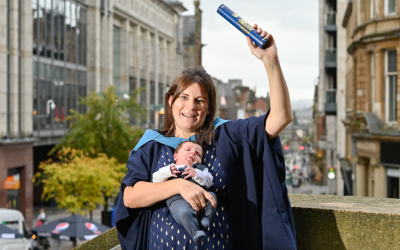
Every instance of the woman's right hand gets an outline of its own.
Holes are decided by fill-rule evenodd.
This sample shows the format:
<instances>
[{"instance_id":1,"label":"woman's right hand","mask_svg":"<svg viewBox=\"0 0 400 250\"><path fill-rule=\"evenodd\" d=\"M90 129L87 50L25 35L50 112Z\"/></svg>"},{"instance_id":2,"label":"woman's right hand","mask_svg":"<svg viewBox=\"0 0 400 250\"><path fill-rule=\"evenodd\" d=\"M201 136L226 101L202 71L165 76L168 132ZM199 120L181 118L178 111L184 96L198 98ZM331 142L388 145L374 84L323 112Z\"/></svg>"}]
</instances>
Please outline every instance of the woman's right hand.
<instances>
[{"instance_id":1,"label":"woman's right hand","mask_svg":"<svg viewBox=\"0 0 400 250\"><path fill-rule=\"evenodd\" d=\"M209 200L214 208L215 208L216 204L216 202L213 196L208 192L198 185L192 182L185 180L181 179L180 182L179 194L189 203L196 212L200 212L202 210L206 207L206 203L205 199Z\"/></svg>"}]
</instances>

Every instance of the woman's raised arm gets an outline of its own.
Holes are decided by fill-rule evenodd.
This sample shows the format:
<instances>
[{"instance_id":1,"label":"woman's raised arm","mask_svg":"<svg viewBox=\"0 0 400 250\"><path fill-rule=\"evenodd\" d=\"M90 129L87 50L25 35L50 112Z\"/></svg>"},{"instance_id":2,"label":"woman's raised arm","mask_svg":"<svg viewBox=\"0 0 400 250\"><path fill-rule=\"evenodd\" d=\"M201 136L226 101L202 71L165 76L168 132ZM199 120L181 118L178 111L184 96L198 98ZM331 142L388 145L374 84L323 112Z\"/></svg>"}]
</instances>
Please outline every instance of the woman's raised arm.
<instances>
[{"instance_id":1,"label":"woman's raised arm","mask_svg":"<svg viewBox=\"0 0 400 250\"><path fill-rule=\"evenodd\" d=\"M282 130L290 123L293 121L293 116L288 88L281 68L277 52L276 44L272 35L265 31L264 31L255 24L254 27L261 36L269 39L269 44L267 48L263 49L253 44L253 43L249 37L247 37L248 44L252 54L262 61L266 69L270 86L270 100L271 108L270 113L266 120L265 128L270 138L274 138L279 135Z\"/></svg>"}]
</instances>

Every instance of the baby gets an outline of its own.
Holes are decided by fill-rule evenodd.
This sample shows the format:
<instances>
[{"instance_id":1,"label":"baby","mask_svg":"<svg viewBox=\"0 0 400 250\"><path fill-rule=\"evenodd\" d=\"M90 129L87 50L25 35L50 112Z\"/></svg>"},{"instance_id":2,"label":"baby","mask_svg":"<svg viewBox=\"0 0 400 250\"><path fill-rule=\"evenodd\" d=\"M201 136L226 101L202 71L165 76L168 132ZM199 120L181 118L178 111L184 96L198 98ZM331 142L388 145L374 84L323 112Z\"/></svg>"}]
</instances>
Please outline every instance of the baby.
<instances>
[{"instance_id":1,"label":"baby","mask_svg":"<svg viewBox=\"0 0 400 250\"><path fill-rule=\"evenodd\" d=\"M166 181L171 178L183 178L189 181L191 181L207 189L212 185L213 177L206 167L200 164L203 154L202 147L196 142L192 141L184 141L177 146L174 155L175 165L174 163L161 168L157 171L153 173L153 183ZM210 221L215 211L210 202L206 200L206 206L204 210L198 213L192 208L190 204L183 199L181 195L176 195L166 200L166 202L172 215L176 222L182 225L191 236L196 243L200 243L205 236L204 230L200 230L198 218L200 219L200 223L204 228L209 229ZM217 201L215 193L209 192L215 199Z\"/></svg>"}]
</instances>

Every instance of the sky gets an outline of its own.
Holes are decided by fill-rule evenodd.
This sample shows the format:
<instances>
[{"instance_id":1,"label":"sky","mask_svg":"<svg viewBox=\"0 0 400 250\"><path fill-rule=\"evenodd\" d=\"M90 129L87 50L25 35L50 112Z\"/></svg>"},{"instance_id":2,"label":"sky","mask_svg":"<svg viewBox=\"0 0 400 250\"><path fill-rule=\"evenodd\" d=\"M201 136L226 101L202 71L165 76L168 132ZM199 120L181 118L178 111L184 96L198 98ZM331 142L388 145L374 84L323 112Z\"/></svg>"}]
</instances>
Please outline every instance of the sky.
<instances>
[{"instance_id":1,"label":"sky","mask_svg":"<svg viewBox=\"0 0 400 250\"><path fill-rule=\"evenodd\" d=\"M218 6L224 4L250 24L258 23L260 27L273 35L277 45L279 59L289 90L291 100L313 100L315 86L319 74L318 63L319 40L318 33L318 1L312 0L232 0L224 2L220 2L213 0L200 0L200 7L203 11L202 20L202 43L205 44L202 53L203 66L212 76L226 82L230 79L242 79L244 85L256 90L257 97L265 96L270 87L263 63L251 54L245 36L217 13ZM194 0L179 0L187 10L183 15L194 15Z\"/></svg>"}]
</instances>

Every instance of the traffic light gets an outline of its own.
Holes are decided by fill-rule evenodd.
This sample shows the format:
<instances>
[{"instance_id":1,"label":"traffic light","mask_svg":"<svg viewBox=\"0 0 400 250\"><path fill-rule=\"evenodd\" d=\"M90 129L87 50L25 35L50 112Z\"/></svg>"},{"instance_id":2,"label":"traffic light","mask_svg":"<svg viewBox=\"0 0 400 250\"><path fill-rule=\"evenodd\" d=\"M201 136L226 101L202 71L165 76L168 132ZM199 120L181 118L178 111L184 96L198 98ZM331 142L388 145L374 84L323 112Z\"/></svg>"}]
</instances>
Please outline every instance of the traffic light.
<instances>
[{"instance_id":1,"label":"traffic light","mask_svg":"<svg viewBox=\"0 0 400 250\"><path fill-rule=\"evenodd\" d=\"M327 174L328 179L332 180L335 179L336 175L335 173L335 169L332 167L329 168L328 176Z\"/></svg>"},{"instance_id":2,"label":"traffic light","mask_svg":"<svg viewBox=\"0 0 400 250\"><path fill-rule=\"evenodd\" d=\"M300 150L304 150L305 148L305 147L301 145L299 148Z\"/></svg>"}]
</instances>

